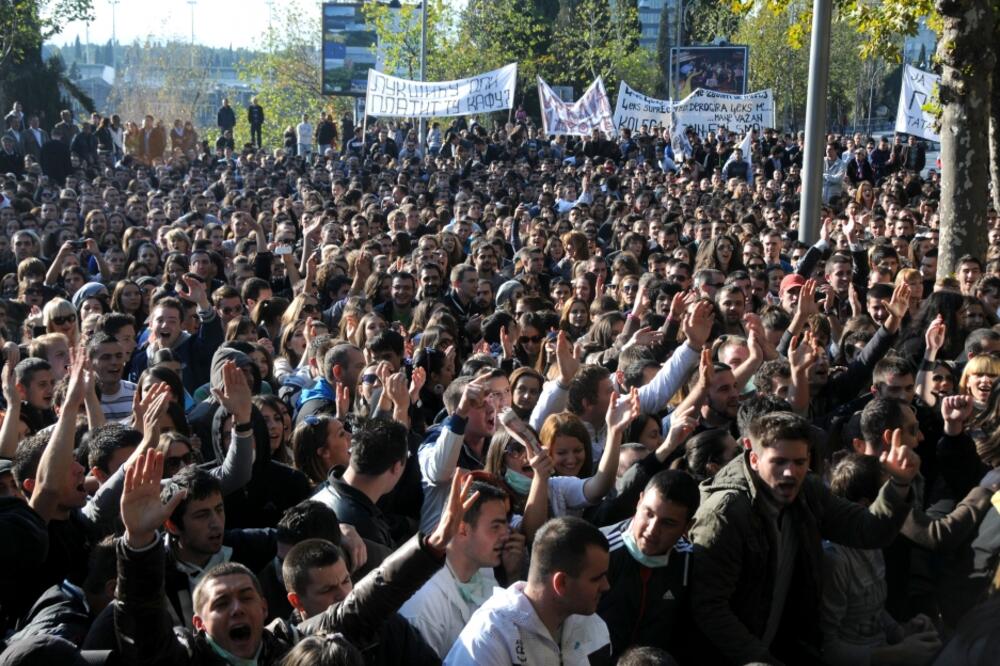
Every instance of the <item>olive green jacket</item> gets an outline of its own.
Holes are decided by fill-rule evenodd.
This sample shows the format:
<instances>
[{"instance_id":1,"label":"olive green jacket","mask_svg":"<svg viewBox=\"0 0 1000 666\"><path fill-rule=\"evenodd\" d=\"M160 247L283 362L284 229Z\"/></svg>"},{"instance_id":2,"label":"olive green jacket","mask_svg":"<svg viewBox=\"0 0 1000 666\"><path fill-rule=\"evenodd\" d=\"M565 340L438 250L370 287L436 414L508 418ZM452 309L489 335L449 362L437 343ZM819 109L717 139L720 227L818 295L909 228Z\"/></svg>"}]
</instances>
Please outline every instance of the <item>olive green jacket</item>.
<instances>
[{"instance_id":1,"label":"olive green jacket","mask_svg":"<svg viewBox=\"0 0 1000 666\"><path fill-rule=\"evenodd\" d=\"M819 617L823 557L822 539L856 548L883 548L893 540L910 511L909 490L887 481L875 502L867 508L833 495L818 476L810 472L794 502L783 510L792 512L790 525L796 530L798 552L780 623L772 646L763 644L777 574L779 537L776 523L764 502L768 491L750 467L748 453L735 459L701 486L702 500L690 534L694 549L691 588L692 615L697 626L720 653L721 663L796 663L816 654L820 646Z\"/></svg>"}]
</instances>

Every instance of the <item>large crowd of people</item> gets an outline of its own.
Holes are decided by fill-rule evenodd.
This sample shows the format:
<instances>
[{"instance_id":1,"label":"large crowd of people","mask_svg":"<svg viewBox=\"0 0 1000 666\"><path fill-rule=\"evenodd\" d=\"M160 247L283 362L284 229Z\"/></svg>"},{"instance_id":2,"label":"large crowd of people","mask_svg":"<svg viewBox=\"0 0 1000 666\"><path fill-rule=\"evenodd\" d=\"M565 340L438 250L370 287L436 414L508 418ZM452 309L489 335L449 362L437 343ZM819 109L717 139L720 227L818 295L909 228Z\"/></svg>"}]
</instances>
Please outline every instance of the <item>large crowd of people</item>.
<instances>
[{"instance_id":1,"label":"large crowd of people","mask_svg":"<svg viewBox=\"0 0 1000 666\"><path fill-rule=\"evenodd\" d=\"M0 664L368 665L989 664L998 650L1000 534L1000 222L990 210L989 244L947 277L937 278L938 176L915 137L828 136L821 220L799 220L803 137L770 129L751 132L749 156L737 150L745 137L722 128L702 136L647 127L617 136L549 137L520 109L515 123L469 118L431 125L425 138L408 122L303 117L282 147L260 145L265 109L247 108L254 136L234 137L236 111L225 103L215 146L199 140L191 123L93 116L81 123L68 111L50 127L18 104L6 115L0 160L0 322L4 414L0 432ZM799 224L817 224L820 240L811 247L797 241Z\"/></svg>"}]
</instances>

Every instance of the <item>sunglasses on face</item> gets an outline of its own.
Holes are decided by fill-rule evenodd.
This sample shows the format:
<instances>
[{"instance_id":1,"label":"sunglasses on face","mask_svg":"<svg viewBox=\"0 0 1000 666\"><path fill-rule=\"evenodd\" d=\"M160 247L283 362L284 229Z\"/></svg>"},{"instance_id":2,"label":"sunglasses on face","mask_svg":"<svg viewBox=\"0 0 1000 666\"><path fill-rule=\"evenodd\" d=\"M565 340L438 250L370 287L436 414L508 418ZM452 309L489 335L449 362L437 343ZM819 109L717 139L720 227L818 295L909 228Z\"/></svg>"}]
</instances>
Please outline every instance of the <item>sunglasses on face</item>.
<instances>
[{"instance_id":1,"label":"sunglasses on face","mask_svg":"<svg viewBox=\"0 0 1000 666\"><path fill-rule=\"evenodd\" d=\"M532 344L540 344L543 338L541 335L537 335L535 336L520 336L519 341L522 345L531 343Z\"/></svg>"},{"instance_id":2,"label":"sunglasses on face","mask_svg":"<svg viewBox=\"0 0 1000 666\"><path fill-rule=\"evenodd\" d=\"M77 318L75 314L72 314L64 316L55 316L50 319L51 323L57 326L61 326L66 324L75 323Z\"/></svg>"}]
</instances>

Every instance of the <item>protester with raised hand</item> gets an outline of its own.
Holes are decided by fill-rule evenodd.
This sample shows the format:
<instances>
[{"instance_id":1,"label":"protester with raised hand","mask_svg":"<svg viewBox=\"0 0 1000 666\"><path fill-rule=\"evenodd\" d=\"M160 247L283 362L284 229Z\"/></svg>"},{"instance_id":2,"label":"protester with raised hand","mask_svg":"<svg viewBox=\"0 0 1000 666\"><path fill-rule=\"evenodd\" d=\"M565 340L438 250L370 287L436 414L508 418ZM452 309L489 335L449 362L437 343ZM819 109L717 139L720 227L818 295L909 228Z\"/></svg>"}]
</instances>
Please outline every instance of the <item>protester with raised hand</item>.
<instances>
[{"instance_id":1,"label":"protester with raised hand","mask_svg":"<svg viewBox=\"0 0 1000 666\"><path fill-rule=\"evenodd\" d=\"M185 497L185 492L174 493L165 505L160 498L163 454L152 451L143 454L129 466L120 509L126 531L118 546L119 570L118 593L115 605L116 630L127 661L151 664L203 664L220 658L228 664L250 659L259 666L276 666L295 642L311 634L339 632L356 645L364 645L385 616L399 608L443 563L446 548L458 530L464 513L477 499L478 493L467 495L472 480L462 471L453 476L450 494L436 529L428 535L417 535L356 586L344 601L333 605L323 613L296 626L294 631L280 620L265 628L266 607L255 574L238 564L224 564L208 572L193 593L194 630L175 633L162 596L164 548L156 533Z\"/></svg>"}]
</instances>

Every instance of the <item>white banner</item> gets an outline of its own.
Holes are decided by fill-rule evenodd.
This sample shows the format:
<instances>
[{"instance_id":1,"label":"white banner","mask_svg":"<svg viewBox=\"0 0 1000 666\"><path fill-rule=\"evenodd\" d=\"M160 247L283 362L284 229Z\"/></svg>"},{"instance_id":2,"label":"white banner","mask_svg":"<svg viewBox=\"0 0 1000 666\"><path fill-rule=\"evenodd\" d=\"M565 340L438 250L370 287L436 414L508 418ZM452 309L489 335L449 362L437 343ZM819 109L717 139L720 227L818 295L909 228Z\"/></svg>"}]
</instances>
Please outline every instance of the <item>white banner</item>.
<instances>
[{"instance_id":1,"label":"white banner","mask_svg":"<svg viewBox=\"0 0 1000 666\"><path fill-rule=\"evenodd\" d=\"M772 90L768 89L744 95L733 95L698 88L683 100L674 104L674 121L677 125L694 129L698 135L702 137L723 127L732 132L740 134L753 130L761 131L774 125L774 99Z\"/></svg>"},{"instance_id":2,"label":"white banner","mask_svg":"<svg viewBox=\"0 0 1000 666\"><path fill-rule=\"evenodd\" d=\"M589 136L595 128L604 132L606 139L611 137L615 134L610 105L602 78L598 77L577 101L571 104L562 101L547 83L539 77L537 78L544 130L546 134L578 136Z\"/></svg>"},{"instance_id":3,"label":"white banner","mask_svg":"<svg viewBox=\"0 0 1000 666\"><path fill-rule=\"evenodd\" d=\"M913 135L926 140L935 141L940 141L939 134L934 130L935 117L921 108L925 104L931 100L934 88L939 84L940 76L906 65L903 72L902 85L898 106L895 131Z\"/></svg>"},{"instance_id":4,"label":"white banner","mask_svg":"<svg viewBox=\"0 0 1000 666\"><path fill-rule=\"evenodd\" d=\"M512 108L516 81L517 63L466 79L441 82L421 82L402 79L369 69L366 99L366 113L371 116L386 117L430 118L444 116L458 116L485 113Z\"/></svg>"},{"instance_id":5,"label":"white banner","mask_svg":"<svg viewBox=\"0 0 1000 666\"><path fill-rule=\"evenodd\" d=\"M621 80L614 116L614 127L618 133L623 129L630 129L634 134L644 125L653 128L664 127L668 129L671 125L671 115L674 108L673 102L669 100L661 100L649 97L633 89L625 82Z\"/></svg>"}]
</instances>

